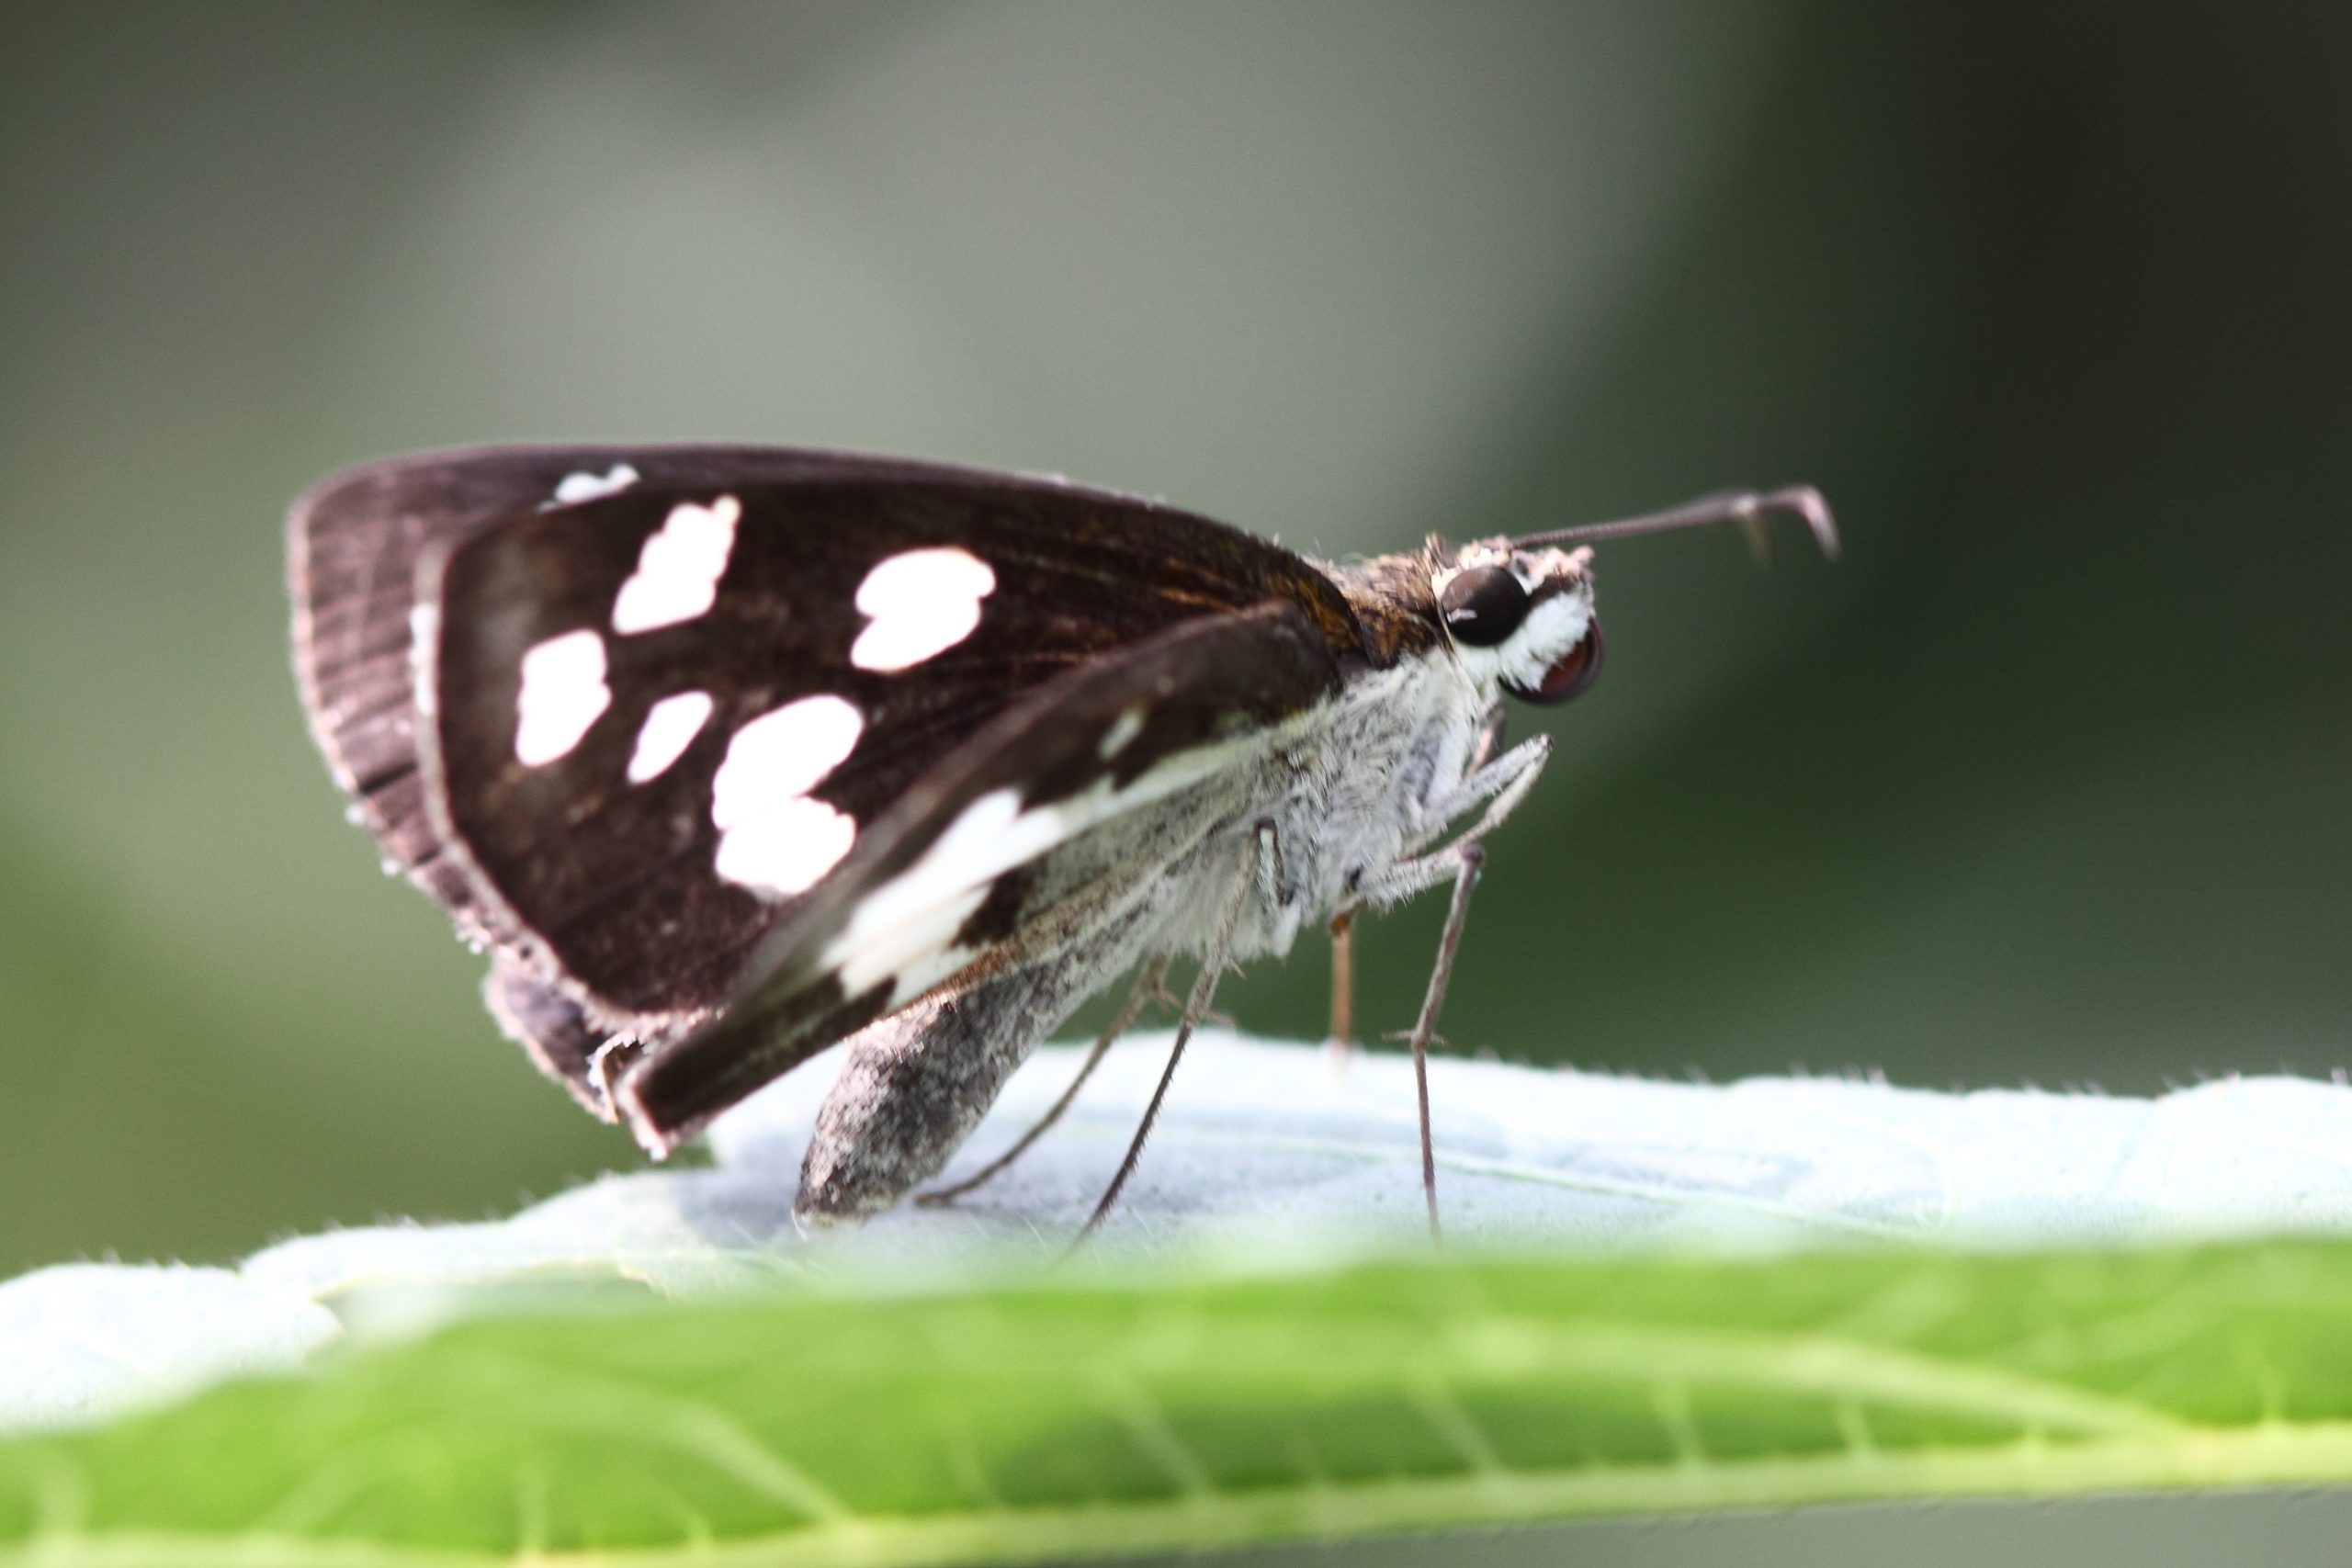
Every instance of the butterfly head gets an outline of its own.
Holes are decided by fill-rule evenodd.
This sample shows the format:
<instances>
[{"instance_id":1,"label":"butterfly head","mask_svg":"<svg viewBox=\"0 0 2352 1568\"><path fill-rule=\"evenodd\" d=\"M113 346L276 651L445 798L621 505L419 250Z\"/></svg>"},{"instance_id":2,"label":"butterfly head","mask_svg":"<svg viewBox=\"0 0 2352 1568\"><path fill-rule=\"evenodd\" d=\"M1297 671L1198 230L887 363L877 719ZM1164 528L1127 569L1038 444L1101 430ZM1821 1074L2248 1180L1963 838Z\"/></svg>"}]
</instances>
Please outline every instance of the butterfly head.
<instances>
[{"instance_id":1,"label":"butterfly head","mask_svg":"<svg viewBox=\"0 0 2352 1568\"><path fill-rule=\"evenodd\" d=\"M1838 555L1839 536L1826 503L1815 489L1801 485L1769 491L1728 491L1652 513L1525 536L1484 540L1453 552L1433 538L1426 554L1430 591L1449 647L1461 665L1483 688L1545 705L1566 703L1589 688L1603 665L1603 639L1594 615L1589 542L1729 524L1741 525L1762 558L1770 558L1770 518L1787 515L1803 521L1825 557Z\"/></svg>"},{"instance_id":2,"label":"butterfly head","mask_svg":"<svg viewBox=\"0 0 2352 1568\"><path fill-rule=\"evenodd\" d=\"M1447 641L1462 668L1480 685L1536 705L1564 704L1589 689L1603 666L1604 643L1596 615L1589 547L1526 547L1500 537L1467 545L1433 566L1430 583Z\"/></svg>"}]
</instances>

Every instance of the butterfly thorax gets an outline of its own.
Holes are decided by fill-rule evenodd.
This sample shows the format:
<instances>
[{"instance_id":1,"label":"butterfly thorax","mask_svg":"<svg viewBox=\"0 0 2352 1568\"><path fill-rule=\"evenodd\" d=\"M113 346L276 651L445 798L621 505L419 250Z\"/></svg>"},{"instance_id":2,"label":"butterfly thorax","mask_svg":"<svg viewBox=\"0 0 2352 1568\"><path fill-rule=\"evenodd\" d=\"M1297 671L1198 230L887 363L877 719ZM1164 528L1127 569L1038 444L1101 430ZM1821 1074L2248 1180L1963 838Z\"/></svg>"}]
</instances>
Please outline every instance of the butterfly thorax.
<instances>
[{"instance_id":1,"label":"butterfly thorax","mask_svg":"<svg viewBox=\"0 0 2352 1568\"><path fill-rule=\"evenodd\" d=\"M1433 571L1447 555L1443 542L1433 536L1421 551L1385 555L1346 563L1316 563L1345 597L1363 631L1368 654L1374 665L1385 668L1433 649L1444 641L1437 604L1430 585Z\"/></svg>"}]
</instances>

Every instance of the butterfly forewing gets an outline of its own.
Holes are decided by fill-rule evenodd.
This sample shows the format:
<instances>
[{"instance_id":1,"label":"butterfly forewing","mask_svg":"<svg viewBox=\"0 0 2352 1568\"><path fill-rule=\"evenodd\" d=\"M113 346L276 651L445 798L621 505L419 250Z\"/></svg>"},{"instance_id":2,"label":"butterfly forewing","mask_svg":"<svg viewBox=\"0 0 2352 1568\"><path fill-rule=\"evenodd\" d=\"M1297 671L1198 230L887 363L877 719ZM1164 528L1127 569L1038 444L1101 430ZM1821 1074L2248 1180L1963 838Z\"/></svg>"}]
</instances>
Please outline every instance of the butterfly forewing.
<instances>
[{"instance_id":1,"label":"butterfly forewing","mask_svg":"<svg viewBox=\"0 0 2352 1568\"><path fill-rule=\"evenodd\" d=\"M952 758L1015 743L991 727L1029 695L1172 629L1273 600L1314 646L1326 674L1276 684L1273 711L1305 701L1363 637L1338 591L1299 558L1216 524L1133 499L1057 482L876 458L763 448L503 448L380 463L329 481L299 504L294 520L298 662L315 728L339 779L390 857L500 950L499 1011L563 1077L582 1089L584 1050L601 1029L660 1037L707 1021L750 982L746 965L815 892L854 903L853 878L888 877L879 826L921 837L923 784ZM1133 767L1164 750L1173 728L1107 765L1091 749L1043 746L1021 766L1035 790L1077 790L1104 766Z\"/></svg>"}]
</instances>

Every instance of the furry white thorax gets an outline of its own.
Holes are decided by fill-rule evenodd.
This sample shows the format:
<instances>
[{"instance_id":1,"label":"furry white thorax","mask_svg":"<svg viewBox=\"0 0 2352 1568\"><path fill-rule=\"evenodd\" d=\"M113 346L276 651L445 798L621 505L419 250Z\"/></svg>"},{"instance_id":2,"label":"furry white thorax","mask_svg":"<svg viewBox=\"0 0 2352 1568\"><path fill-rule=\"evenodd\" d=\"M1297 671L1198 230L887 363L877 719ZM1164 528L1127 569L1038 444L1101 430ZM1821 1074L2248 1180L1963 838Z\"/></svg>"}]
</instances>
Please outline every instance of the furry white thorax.
<instances>
[{"instance_id":1,"label":"furry white thorax","mask_svg":"<svg viewBox=\"0 0 2352 1568\"><path fill-rule=\"evenodd\" d=\"M1307 922L1319 922L1351 900L1362 880L1411 854L1444 824L1432 818L1431 806L1455 791L1465 776L1487 714L1495 702L1492 682L1464 667L1451 649L1442 647L1383 671L1361 677L1321 711L1315 730L1265 759L1258 770L1260 809L1231 824L1221 841L1182 865L1174 878L1192 885L1170 899L1173 942L1159 945L1195 954L1208 944L1213 921L1234 885L1258 860L1257 822L1271 822L1278 858L1278 897L1250 899L1231 941L1234 960L1285 953Z\"/></svg>"}]
</instances>

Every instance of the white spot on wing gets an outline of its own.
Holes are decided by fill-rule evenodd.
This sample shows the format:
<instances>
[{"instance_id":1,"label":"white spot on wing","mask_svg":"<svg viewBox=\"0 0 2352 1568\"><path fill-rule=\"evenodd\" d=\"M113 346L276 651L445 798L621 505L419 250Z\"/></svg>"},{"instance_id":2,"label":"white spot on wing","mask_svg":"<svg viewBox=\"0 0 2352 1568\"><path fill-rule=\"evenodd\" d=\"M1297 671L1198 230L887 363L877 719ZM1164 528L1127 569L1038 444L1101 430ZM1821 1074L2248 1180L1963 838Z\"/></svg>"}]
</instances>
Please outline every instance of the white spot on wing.
<instances>
[{"instance_id":1,"label":"white spot on wing","mask_svg":"<svg viewBox=\"0 0 2352 1568\"><path fill-rule=\"evenodd\" d=\"M863 728L863 719L854 705L838 696L827 694L797 699L749 722L737 730L714 782L713 820L722 830L743 821L773 801L808 794L851 753Z\"/></svg>"},{"instance_id":2,"label":"white spot on wing","mask_svg":"<svg viewBox=\"0 0 2352 1568\"><path fill-rule=\"evenodd\" d=\"M697 736L713 710L713 698L703 691L692 691L660 699L649 711L639 729L626 775L632 784L643 783L657 777L673 764Z\"/></svg>"},{"instance_id":3,"label":"white spot on wing","mask_svg":"<svg viewBox=\"0 0 2352 1568\"><path fill-rule=\"evenodd\" d=\"M808 795L853 752L865 724L856 707L839 696L825 694L798 699L751 721L737 730L713 784L712 819L722 834L715 863L718 875L756 891L787 897L807 890L846 854L856 838L854 819Z\"/></svg>"},{"instance_id":4,"label":"white spot on wing","mask_svg":"<svg viewBox=\"0 0 2352 1568\"><path fill-rule=\"evenodd\" d=\"M951 974L971 956L954 946L954 935L982 903L996 878L1108 819L1199 783L1276 742L1272 734L1201 747L1164 759L1120 790L1105 778L1075 795L1023 811L1017 789L1000 789L976 798L910 867L858 901L842 931L825 946L820 962L836 972L849 995L888 980L894 1008Z\"/></svg>"},{"instance_id":5,"label":"white spot on wing","mask_svg":"<svg viewBox=\"0 0 2352 1568\"><path fill-rule=\"evenodd\" d=\"M804 795L770 803L760 814L722 834L715 866L719 876L755 891L780 896L797 895L808 889L846 855L855 840L854 819L823 803Z\"/></svg>"},{"instance_id":6,"label":"white spot on wing","mask_svg":"<svg viewBox=\"0 0 2352 1568\"><path fill-rule=\"evenodd\" d=\"M614 631L628 636L690 620L707 612L715 601L718 581L726 570L741 510L739 499L726 494L707 506L684 502L673 508L661 529L645 540L636 571L621 585L611 614Z\"/></svg>"},{"instance_id":7,"label":"white spot on wing","mask_svg":"<svg viewBox=\"0 0 2352 1568\"><path fill-rule=\"evenodd\" d=\"M429 601L413 604L409 615L411 682L413 700L419 716L430 720L436 716L437 695L435 682L429 677L435 666L440 620L438 606Z\"/></svg>"},{"instance_id":8,"label":"white spot on wing","mask_svg":"<svg viewBox=\"0 0 2352 1568\"><path fill-rule=\"evenodd\" d=\"M622 461L603 476L584 471L566 475L556 484L551 499L541 510L556 506L576 504L619 493L637 483L641 477L631 465Z\"/></svg>"},{"instance_id":9,"label":"white spot on wing","mask_svg":"<svg viewBox=\"0 0 2352 1568\"><path fill-rule=\"evenodd\" d=\"M996 587L995 574L986 563L960 547L944 547L909 550L883 560L866 574L855 596L856 607L870 619L851 649L851 662L858 668L880 671L900 671L925 660L966 639L979 623L981 603Z\"/></svg>"},{"instance_id":10,"label":"white spot on wing","mask_svg":"<svg viewBox=\"0 0 2352 1568\"><path fill-rule=\"evenodd\" d=\"M841 967L842 984L853 996L885 979L894 979L893 1006L945 975L930 972L967 918L985 901L988 884L997 875L1045 851L1066 835L1054 807L1023 813L1017 789L996 790L973 801L908 871L867 896L856 908L848 927L833 945L849 959Z\"/></svg>"},{"instance_id":11,"label":"white spot on wing","mask_svg":"<svg viewBox=\"0 0 2352 1568\"><path fill-rule=\"evenodd\" d=\"M612 694L605 682L606 657L601 636L591 628L550 637L531 647L521 659L515 758L526 766L541 766L569 754L610 704Z\"/></svg>"},{"instance_id":12,"label":"white spot on wing","mask_svg":"<svg viewBox=\"0 0 2352 1568\"><path fill-rule=\"evenodd\" d=\"M1145 725L1143 710L1138 706L1122 710L1099 743L1098 756L1107 761L1123 750L1141 734Z\"/></svg>"}]
</instances>

